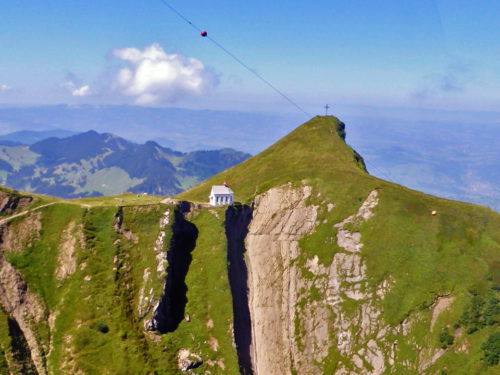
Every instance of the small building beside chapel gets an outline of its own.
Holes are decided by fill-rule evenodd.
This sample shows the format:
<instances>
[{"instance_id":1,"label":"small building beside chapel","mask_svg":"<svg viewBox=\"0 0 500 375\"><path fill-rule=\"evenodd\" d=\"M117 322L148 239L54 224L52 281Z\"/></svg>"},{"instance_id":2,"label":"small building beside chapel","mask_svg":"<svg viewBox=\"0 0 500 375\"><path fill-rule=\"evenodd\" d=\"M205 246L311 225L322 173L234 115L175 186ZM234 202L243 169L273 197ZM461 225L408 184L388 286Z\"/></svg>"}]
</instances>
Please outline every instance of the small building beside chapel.
<instances>
[{"instance_id":1,"label":"small building beside chapel","mask_svg":"<svg viewBox=\"0 0 500 375\"><path fill-rule=\"evenodd\" d=\"M216 185L212 186L211 192L209 196L210 205L214 206L221 205L226 205L234 203L234 192L229 188L224 181L224 185Z\"/></svg>"}]
</instances>

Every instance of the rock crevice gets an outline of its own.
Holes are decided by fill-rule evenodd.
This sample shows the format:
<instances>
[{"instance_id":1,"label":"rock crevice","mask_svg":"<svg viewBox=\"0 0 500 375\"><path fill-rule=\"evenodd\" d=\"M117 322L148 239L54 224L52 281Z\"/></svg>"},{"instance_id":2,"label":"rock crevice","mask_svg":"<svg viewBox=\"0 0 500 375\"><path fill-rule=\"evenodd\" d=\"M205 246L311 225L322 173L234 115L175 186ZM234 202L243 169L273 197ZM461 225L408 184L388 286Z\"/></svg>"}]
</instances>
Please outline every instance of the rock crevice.
<instances>
[{"instance_id":1,"label":"rock crevice","mask_svg":"<svg viewBox=\"0 0 500 375\"><path fill-rule=\"evenodd\" d=\"M152 331L156 331L163 333L175 331L180 323L184 318L184 312L187 301L187 287L185 283L185 279L191 263L192 257L191 253L195 247L198 234L198 230L195 225L185 219L186 205L181 203L174 212L174 220L172 224L172 236L167 254L167 263L166 280L162 296L155 308L151 320L145 322L145 328Z\"/></svg>"},{"instance_id":2,"label":"rock crevice","mask_svg":"<svg viewBox=\"0 0 500 375\"><path fill-rule=\"evenodd\" d=\"M248 226L252 219L253 207L247 206L236 205L230 207L226 210L225 223L225 230L227 242L228 278L230 285L232 295L234 338L238 359L240 373L244 375L249 375L253 374L253 370L250 357L251 339L251 321L248 300L248 272L245 260L245 239L248 233Z\"/></svg>"},{"instance_id":3,"label":"rock crevice","mask_svg":"<svg viewBox=\"0 0 500 375\"><path fill-rule=\"evenodd\" d=\"M28 363L32 361L36 369L39 374L46 374L45 362L43 354L45 351L41 344L37 339L36 330L33 325L42 321L45 317L45 308L41 301L28 288L21 275L10 263L5 260L3 256L0 256L0 302L3 309L9 317L9 330L15 334L16 342L23 343L20 347L25 347L29 348L29 353L24 350L20 349L20 353L26 353L25 361ZM29 354L30 358L26 357Z\"/></svg>"}]
</instances>

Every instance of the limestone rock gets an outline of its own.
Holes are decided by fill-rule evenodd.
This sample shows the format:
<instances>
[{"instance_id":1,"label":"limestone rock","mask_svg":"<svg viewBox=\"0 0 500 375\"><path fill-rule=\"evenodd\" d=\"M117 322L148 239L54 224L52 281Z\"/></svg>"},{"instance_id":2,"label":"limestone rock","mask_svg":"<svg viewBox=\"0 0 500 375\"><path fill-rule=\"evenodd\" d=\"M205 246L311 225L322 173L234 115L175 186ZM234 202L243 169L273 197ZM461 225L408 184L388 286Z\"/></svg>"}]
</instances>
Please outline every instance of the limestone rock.
<instances>
[{"instance_id":1,"label":"limestone rock","mask_svg":"<svg viewBox=\"0 0 500 375\"><path fill-rule=\"evenodd\" d=\"M203 364L203 361L200 355L193 353L191 353L189 349L184 348L179 350L178 355L178 366L181 371L186 372L189 370L197 368Z\"/></svg>"}]
</instances>

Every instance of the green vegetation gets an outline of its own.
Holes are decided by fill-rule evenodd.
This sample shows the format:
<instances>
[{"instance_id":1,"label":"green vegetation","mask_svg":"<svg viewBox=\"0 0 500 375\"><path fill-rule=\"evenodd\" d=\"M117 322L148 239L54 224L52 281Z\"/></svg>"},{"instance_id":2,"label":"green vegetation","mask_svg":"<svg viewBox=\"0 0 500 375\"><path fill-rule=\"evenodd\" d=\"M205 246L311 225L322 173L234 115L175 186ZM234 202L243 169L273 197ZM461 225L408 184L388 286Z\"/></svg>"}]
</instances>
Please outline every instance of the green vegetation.
<instances>
[{"instance_id":1,"label":"green vegetation","mask_svg":"<svg viewBox=\"0 0 500 375\"><path fill-rule=\"evenodd\" d=\"M85 207L94 207L117 206L115 207L124 206L137 206L158 204L165 198L159 196L139 194L126 193L119 195L102 197L98 197L78 199L71 200L66 202L70 204L74 204L81 205Z\"/></svg>"},{"instance_id":2,"label":"green vegetation","mask_svg":"<svg viewBox=\"0 0 500 375\"><path fill-rule=\"evenodd\" d=\"M70 206L63 204L55 204L42 209L42 223L43 232L39 241L34 242L33 246L24 248L22 252L18 252L7 254L7 258L12 265L22 273L25 280L28 284L33 286L49 308L55 307L60 297L57 286L57 281L55 277L55 270L57 266L57 259L59 246L63 241L62 237L68 223L81 220L82 212L82 208L75 206ZM22 224L23 218L18 218L12 225L16 231L16 225Z\"/></svg>"},{"instance_id":3,"label":"green vegetation","mask_svg":"<svg viewBox=\"0 0 500 375\"><path fill-rule=\"evenodd\" d=\"M143 182L144 179L131 178L125 171L117 167L113 167L109 168L105 168L87 176L86 183L82 188L77 188L74 193L77 194L88 192L97 192L103 195L108 195L119 194Z\"/></svg>"},{"instance_id":4,"label":"green vegetation","mask_svg":"<svg viewBox=\"0 0 500 375\"><path fill-rule=\"evenodd\" d=\"M47 315L54 317L53 327L45 321L35 325L40 344L53 347L47 361L48 371L52 374L76 373L99 374L105 373L164 374L177 373L177 352L183 347L203 356L204 363L195 373L209 370L213 373L238 373L237 357L232 345L232 312L231 295L227 278L226 248L224 230L224 209L192 213L190 219L195 225L206 229L200 233L186 280L188 288L186 311L189 321L183 321L175 332L159 336L144 331L144 322L152 317L155 301L141 300L141 295L159 299L163 292L166 277L157 271L158 251L165 253L169 248L175 207L160 204L161 197L130 194L115 197L91 198L75 201L53 201L51 205L40 208L41 231L29 241L33 244L5 254L8 261L20 271L30 290L40 296ZM5 321L0 315L0 374L3 368L13 371L13 362L9 359L13 352L9 331L2 328ZM72 245L76 269L63 278L57 276L61 263L61 252L72 236L75 240ZM29 215L23 215L10 220L8 230L14 233L24 232ZM163 247L155 250L160 230L160 221L168 210L168 225L164 228ZM5 193L15 198L24 196L4 188ZM121 228L116 228L117 218L121 218Z\"/></svg>"},{"instance_id":5,"label":"green vegetation","mask_svg":"<svg viewBox=\"0 0 500 375\"><path fill-rule=\"evenodd\" d=\"M335 224L356 213L371 191L377 190L379 203L374 209L374 219L346 224L344 229L360 232L363 245L361 251L368 278L368 290L374 290L385 280L390 280L391 287L383 301L381 317L394 328L409 317L420 317L412 334L419 346L429 346L428 329L431 308L437 296L451 293L456 299L449 311L444 312L438 323L436 347L455 348L466 345L469 355L462 352L446 353L435 366L446 366L448 373L476 373L481 366L481 344L492 331L498 330L496 301L492 300L490 284L500 285L500 215L484 207L442 199L411 190L370 176L364 171L362 159L342 141L343 127L334 117L315 117L260 154L180 194L179 199L205 201L211 186L225 179L235 193L235 200L248 204L258 195L273 187L289 184L294 188L305 184L313 188L308 204L318 206L317 225L314 232L300 239L301 252L298 260L304 277L310 278L311 274L305 267L305 261L317 255L321 264L328 268L336 252L341 251L337 245ZM481 307L481 324L487 328L457 339L447 327L456 324L468 303L468 291L475 288L484 303ZM417 360L414 347L409 344L405 350L404 337L399 337L400 361L408 360L411 364ZM318 298L314 290L300 300L299 307ZM302 336L301 324L295 321L296 336ZM334 209L326 210L329 203L334 205ZM429 215L432 210L438 211L436 216ZM407 368L401 367L401 373L407 373ZM473 322L464 332L473 327Z\"/></svg>"},{"instance_id":6,"label":"green vegetation","mask_svg":"<svg viewBox=\"0 0 500 375\"><path fill-rule=\"evenodd\" d=\"M489 299L488 303L486 303L481 295L480 296L476 290L471 291L472 297L470 302L466 306L459 320L459 324L467 328L467 333L471 334L478 330L487 326L490 326L498 323L500 318L500 308L499 304L500 300L494 296Z\"/></svg>"},{"instance_id":7,"label":"green vegetation","mask_svg":"<svg viewBox=\"0 0 500 375\"><path fill-rule=\"evenodd\" d=\"M207 372L225 374L239 374L236 353L232 346L232 324L233 318L232 301L227 272L227 264L226 243L224 231L224 209L220 209L196 211L189 219L200 231L195 248L192 253L192 259L186 279L188 301L184 313L190 318L182 321L176 331L164 335L163 341L178 348L187 348L194 353L201 353L204 359L202 366L195 370L197 374Z\"/></svg>"},{"instance_id":8,"label":"green vegetation","mask_svg":"<svg viewBox=\"0 0 500 375\"><path fill-rule=\"evenodd\" d=\"M481 345L481 348L484 352L486 362L488 366L493 366L498 364L500 359L500 332L496 332L489 336L486 342Z\"/></svg>"},{"instance_id":9,"label":"green vegetation","mask_svg":"<svg viewBox=\"0 0 500 375\"><path fill-rule=\"evenodd\" d=\"M454 340L454 336L450 334L448 329L446 326L442 331L439 336L439 341L441 345L442 348L445 349L453 344Z\"/></svg>"},{"instance_id":10,"label":"green vegetation","mask_svg":"<svg viewBox=\"0 0 500 375\"><path fill-rule=\"evenodd\" d=\"M235 200L244 203L248 203L257 195L266 191L272 187L292 182L297 184L304 180L313 183L311 179L318 180L326 187L337 181L339 186L343 182L351 183L350 178L358 179L360 175L367 175L361 165L357 168L352 167L356 165L353 151L337 134L340 123L335 117L315 117L261 153L205 181L189 190L178 195L179 198L194 201L206 201L212 185L218 185L225 179L235 194Z\"/></svg>"},{"instance_id":11,"label":"green vegetation","mask_svg":"<svg viewBox=\"0 0 500 375\"><path fill-rule=\"evenodd\" d=\"M373 177L366 173L363 161L343 140L345 128L335 117L316 117L260 154L179 195L180 199L205 202L211 187L225 179L236 194L235 199L249 205L257 195L277 186L312 187L307 203L317 207L316 229L299 240L300 254L294 261L310 284L297 297L297 314L294 318L295 339L300 349L306 344L300 341L308 334L300 318L310 305L320 306L325 300L327 282L305 268L306 261L318 257L320 266L330 267L335 254L344 250L338 247L336 224L355 214L372 191L378 191L378 203L370 220L354 220L344 225L344 230L360 233L362 245L359 255L366 268L366 279L359 288L359 293L376 293L384 281L387 285L384 298L375 300L371 308L382 311L375 319L387 326L387 341L397 342L394 373L409 374L405 363L420 364L438 351L443 355L428 367L428 373L469 374L498 374L500 319L500 215L482 207L436 198ZM144 325L153 315L154 307L162 296L166 278L158 262L168 249L172 239L175 207L161 203L162 197L125 194L118 196L67 201L38 197L28 206L28 210L39 207L41 228L33 243L6 253L4 257L20 271L30 290L37 294L45 305L47 320L37 325L37 338L47 348L52 347L50 355L45 352L49 373L99 373L170 374L178 372L177 354L181 347L201 356L204 363L192 373L238 374L237 356L232 345L232 300L227 275L226 240L224 230L225 208L194 208L185 218L199 230L185 282L187 287L185 317L174 331L161 335L145 331ZM333 373L341 363L354 372L354 366L335 345L337 338L332 334L328 357L321 364L325 372ZM0 372L8 365L11 341L4 317L0 315ZM63 277L57 276L68 235L73 239L74 271ZM344 299L341 304L344 320L356 319L363 301ZM11 220L6 230L20 233L29 215L22 215ZM450 296L450 304L434 318L433 314L442 296ZM169 224L163 230L159 224L168 209ZM361 335L361 327L353 327L352 336ZM377 332L371 332L367 339L377 340ZM24 195L5 190L6 194L19 197ZM173 160L178 167L183 162L176 156ZM355 347L355 352L366 351L366 347ZM389 353L385 347L383 355L388 359ZM437 210L437 216L430 215L431 210ZM282 272L285 265L277 265Z\"/></svg>"},{"instance_id":12,"label":"green vegetation","mask_svg":"<svg viewBox=\"0 0 500 375\"><path fill-rule=\"evenodd\" d=\"M135 312L135 299L141 286L145 266L155 266L153 248L159 229L158 224L166 206L135 207L125 208L124 215L128 218L123 222L132 230L141 230L137 243L122 237L114 228L116 207L96 207L89 210L73 204L57 204L42 209L42 231L39 241L31 248L19 253L8 254L8 258L21 273L27 282L42 298L49 311L56 315L55 326L49 331L53 349L48 363L50 374L82 372L91 374L112 373L150 373L162 369L175 367L170 356L164 357L162 348L149 342L143 333L142 324ZM55 271L59 264L58 256L69 222L81 226L85 245L76 244L75 251L77 268L75 273L62 280L55 278ZM150 286L156 289L157 294L161 293L163 283L157 280ZM49 335L42 338L48 345ZM72 359L69 363L68 350Z\"/></svg>"},{"instance_id":13,"label":"green vegetation","mask_svg":"<svg viewBox=\"0 0 500 375\"><path fill-rule=\"evenodd\" d=\"M197 183L200 182L200 178L196 177L197 176L192 176L176 175L177 180L179 181L179 185L181 189L181 190L185 190L193 186Z\"/></svg>"},{"instance_id":14,"label":"green vegetation","mask_svg":"<svg viewBox=\"0 0 500 375\"><path fill-rule=\"evenodd\" d=\"M11 165L14 171L18 171L24 166L33 165L41 155L31 151L28 146L10 146L0 145L0 159L6 162Z\"/></svg>"}]
</instances>

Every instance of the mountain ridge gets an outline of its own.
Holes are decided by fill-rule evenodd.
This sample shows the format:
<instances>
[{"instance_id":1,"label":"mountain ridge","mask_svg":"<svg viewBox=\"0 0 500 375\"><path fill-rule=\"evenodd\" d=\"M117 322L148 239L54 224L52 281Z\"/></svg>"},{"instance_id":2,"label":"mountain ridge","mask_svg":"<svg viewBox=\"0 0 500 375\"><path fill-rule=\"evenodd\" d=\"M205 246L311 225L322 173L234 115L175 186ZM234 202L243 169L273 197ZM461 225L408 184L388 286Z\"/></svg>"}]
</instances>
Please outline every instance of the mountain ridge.
<instances>
[{"instance_id":1,"label":"mountain ridge","mask_svg":"<svg viewBox=\"0 0 500 375\"><path fill-rule=\"evenodd\" d=\"M291 181L298 182L310 175L311 170L319 173L319 166L327 166L332 170L354 174L359 173L366 174L366 169L363 158L345 143L345 124L332 116L316 116L287 135L264 151L240 164L222 172L178 195L180 199L196 201L203 200L204 196L202 191L208 191L210 183L214 185L224 180L235 189L235 199L247 203L252 197L270 186ZM258 189L248 188L249 185L258 185ZM252 176L251 184L248 184L248 176ZM323 172L322 178L328 177Z\"/></svg>"},{"instance_id":2,"label":"mountain ridge","mask_svg":"<svg viewBox=\"0 0 500 375\"><path fill-rule=\"evenodd\" d=\"M346 375L421 374L497 374L500 363L500 215L485 207L430 196L367 174L360 156L343 141L341 121L331 116L312 119L266 150L179 195L180 202L160 197L128 195L65 201L0 190L7 215L19 215L0 223L0 304L0 366L6 368L35 366L39 373L175 373L267 375L324 374ZM211 185L226 177L240 204L212 207L205 204ZM36 310L29 310L18 301L37 300ZM27 314L13 314L7 306L21 306ZM7 275L26 287L11 289ZM15 290L28 291L20 297Z\"/></svg>"},{"instance_id":3,"label":"mountain ridge","mask_svg":"<svg viewBox=\"0 0 500 375\"><path fill-rule=\"evenodd\" d=\"M34 143L28 146L0 146L0 181L9 186L17 189L67 198L83 196L118 194L128 191L133 192L166 195L172 195L199 181L248 157L250 155L229 149L183 153L163 147L152 141L140 145L109 133L100 134L94 131L90 131L64 138L51 137Z\"/></svg>"},{"instance_id":4,"label":"mountain ridge","mask_svg":"<svg viewBox=\"0 0 500 375\"><path fill-rule=\"evenodd\" d=\"M34 143L51 137L55 137L62 138L77 134L77 132L61 129L54 129L52 130L44 130L38 131L22 130L13 132L6 134L0 136L0 144L9 145L29 145Z\"/></svg>"},{"instance_id":5,"label":"mountain ridge","mask_svg":"<svg viewBox=\"0 0 500 375\"><path fill-rule=\"evenodd\" d=\"M336 105L337 110L349 127L347 142L360 152L369 163L371 173L385 179L389 176L392 181L434 195L486 205L500 212L500 177L498 173L500 156L498 125L498 114L492 113L457 111L434 111L421 109L369 107L353 108ZM202 149L218 149L228 147L255 154L284 136L303 121L302 116L222 111L184 110L172 108L154 108L127 106L73 106L62 105L56 106L0 108L0 122L4 130L63 128L75 131L86 131L90 126L100 132L110 132L135 142L156 141L162 146L185 152Z\"/></svg>"}]
</instances>

